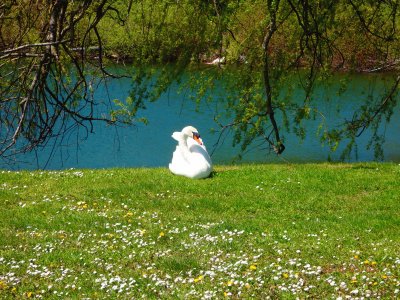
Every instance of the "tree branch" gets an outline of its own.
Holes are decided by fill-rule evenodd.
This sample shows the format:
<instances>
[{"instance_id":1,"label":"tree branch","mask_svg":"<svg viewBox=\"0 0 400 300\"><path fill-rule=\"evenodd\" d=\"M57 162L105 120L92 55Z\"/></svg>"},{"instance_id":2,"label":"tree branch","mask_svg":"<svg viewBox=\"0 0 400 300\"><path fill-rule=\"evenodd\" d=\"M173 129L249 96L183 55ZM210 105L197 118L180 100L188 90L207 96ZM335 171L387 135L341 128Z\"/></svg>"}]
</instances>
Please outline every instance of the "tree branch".
<instances>
[{"instance_id":1,"label":"tree branch","mask_svg":"<svg viewBox=\"0 0 400 300\"><path fill-rule=\"evenodd\" d=\"M264 84L266 96L266 106L265 110L268 115L272 125L275 136L275 143L268 139L269 143L273 146L274 150L277 154L281 154L285 149L285 147L280 137L279 130L275 119L274 110L272 106L272 89L269 72L270 68L269 61L269 44L273 36L277 29L276 16L279 6L280 1L275 1L274 3L270 3L273 1L268 1L268 7L270 14L270 21L268 29L262 44L264 61L263 64L263 72Z\"/></svg>"},{"instance_id":2,"label":"tree branch","mask_svg":"<svg viewBox=\"0 0 400 300\"><path fill-rule=\"evenodd\" d=\"M30 48L41 47L45 47L62 44L67 42L70 40L64 40L60 41L56 41L40 43L36 43L23 45L15 48L3 50L4 51L0 51L0 55L4 55L10 53L17 52L21 52L19 51L24 50ZM4 58L2 57L0 57L0 58Z\"/></svg>"}]
</instances>

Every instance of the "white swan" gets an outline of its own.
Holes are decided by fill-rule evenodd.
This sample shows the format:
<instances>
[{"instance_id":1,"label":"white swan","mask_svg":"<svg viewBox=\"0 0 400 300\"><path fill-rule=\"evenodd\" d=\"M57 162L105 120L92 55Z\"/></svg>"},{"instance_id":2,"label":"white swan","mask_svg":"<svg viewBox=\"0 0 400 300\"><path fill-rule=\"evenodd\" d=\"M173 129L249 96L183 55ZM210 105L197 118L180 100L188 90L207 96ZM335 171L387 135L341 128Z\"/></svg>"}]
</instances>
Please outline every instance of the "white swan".
<instances>
[{"instance_id":1,"label":"white swan","mask_svg":"<svg viewBox=\"0 0 400 300\"><path fill-rule=\"evenodd\" d=\"M187 125L181 132L174 132L171 137L178 141L178 144L173 154L172 160L169 166L170 171L175 174L184 176L195 179L206 178L212 173L212 163L209 155L196 128Z\"/></svg>"},{"instance_id":2,"label":"white swan","mask_svg":"<svg viewBox=\"0 0 400 300\"><path fill-rule=\"evenodd\" d=\"M217 57L217 58L210 62L208 62L205 64L212 65L217 65L224 64L225 62L225 57Z\"/></svg>"}]
</instances>

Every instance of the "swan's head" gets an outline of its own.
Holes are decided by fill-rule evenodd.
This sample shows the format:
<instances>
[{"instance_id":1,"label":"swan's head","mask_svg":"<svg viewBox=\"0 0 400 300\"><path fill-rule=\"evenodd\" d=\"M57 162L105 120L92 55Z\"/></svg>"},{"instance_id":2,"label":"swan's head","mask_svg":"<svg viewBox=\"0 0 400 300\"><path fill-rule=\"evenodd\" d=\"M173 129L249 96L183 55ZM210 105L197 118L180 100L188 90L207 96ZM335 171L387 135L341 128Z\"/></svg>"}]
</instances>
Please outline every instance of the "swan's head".
<instances>
[{"instance_id":1,"label":"swan's head","mask_svg":"<svg viewBox=\"0 0 400 300\"><path fill-rule=\"evenodd\" d=\"M199 134L197 129L192 126L185 126L187 127L183 128L182 133L186 136L194 139L198 144L203 145L202 139L200 138L200 134Z\"/></svg>"}]
</instances>

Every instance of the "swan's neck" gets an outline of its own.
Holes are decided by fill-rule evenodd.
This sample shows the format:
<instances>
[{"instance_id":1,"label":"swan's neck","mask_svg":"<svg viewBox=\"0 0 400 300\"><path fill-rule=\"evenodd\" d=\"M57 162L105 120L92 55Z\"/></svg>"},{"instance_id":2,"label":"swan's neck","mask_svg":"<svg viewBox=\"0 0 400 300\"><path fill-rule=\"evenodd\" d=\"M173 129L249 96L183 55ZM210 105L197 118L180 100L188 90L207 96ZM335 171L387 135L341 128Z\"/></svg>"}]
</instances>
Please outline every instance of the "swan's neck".
<instances>
[{"instance_id":1,"label":"swan's neck","mask_svg":"<svg viewBox=\"0 0 400 300\"><path fill-rule=\"evenodd\" d=\"M181 140L180 147L183 155L187 158L191 155L190 151L188 147L188 143L187 142L188 136L184 135Z\"/></svg>"},{"instance_id":2,"label":"swan's neck","mask_svg":"<svg viewBox=\"0 0 400 300\"><path fill-rule=\"evenodd\" d=\"M184 146L187 150L188 148L188 143L187 142L188 136L184 135L182 138L182 146Z\"/></svg>"}]
</instances>

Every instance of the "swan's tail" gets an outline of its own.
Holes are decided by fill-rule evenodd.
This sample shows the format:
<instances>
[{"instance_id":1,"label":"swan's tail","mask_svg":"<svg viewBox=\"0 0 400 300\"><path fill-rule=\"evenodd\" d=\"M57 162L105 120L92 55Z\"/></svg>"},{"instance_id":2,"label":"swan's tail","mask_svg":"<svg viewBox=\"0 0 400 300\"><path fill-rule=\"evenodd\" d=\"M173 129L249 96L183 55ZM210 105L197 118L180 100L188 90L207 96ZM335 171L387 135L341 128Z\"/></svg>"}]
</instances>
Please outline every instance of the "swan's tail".
<instances>
[{"instance_id":1,"label":"swan's tail","mask_svg":"<svg viewBox=\"0 0 400 300\"><path fill-rule=\"evenodd\" d=\"M175 132L172 134L172 138L179 142L183 141L184 137L183 138L183 133L181 132Z\"/></svg>"}]
</instances>

